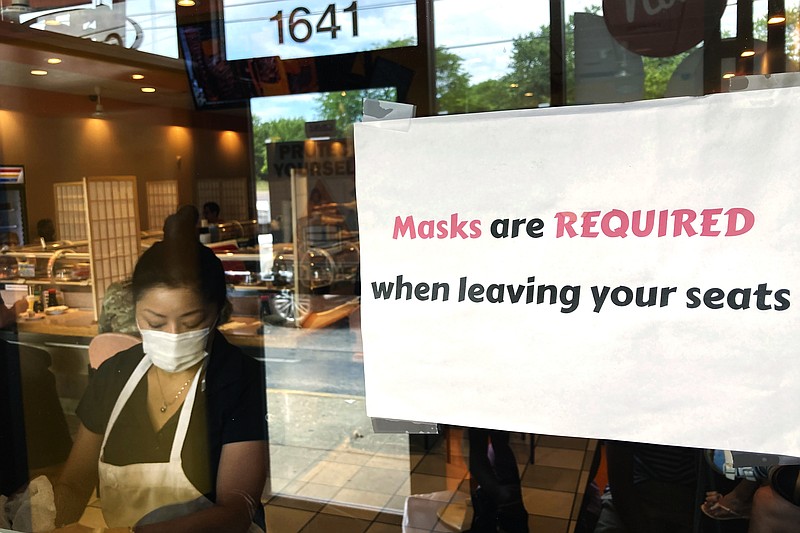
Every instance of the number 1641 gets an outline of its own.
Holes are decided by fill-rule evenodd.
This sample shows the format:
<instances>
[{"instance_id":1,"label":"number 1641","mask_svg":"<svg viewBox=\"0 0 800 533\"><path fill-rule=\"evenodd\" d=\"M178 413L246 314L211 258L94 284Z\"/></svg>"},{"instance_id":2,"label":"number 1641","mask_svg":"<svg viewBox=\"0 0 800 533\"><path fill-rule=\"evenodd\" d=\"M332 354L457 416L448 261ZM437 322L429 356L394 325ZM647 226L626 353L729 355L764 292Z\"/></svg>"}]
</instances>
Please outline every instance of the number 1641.
<instances>
[{"instance_id":1,"label":"number 1641","mask_svg":"<svg viewBox=\"0 0 800 533\"><path fill-rule=\"evenodd\" d=\"M332 39L336 39L341 26L337 24L336 8L335 4L329 4L314 27L307 17L312 12L304 7L298 7L292 10L288 18L288 33L292 40L299 43L308 41L314 33L330 32ZM353 1L348 7L341 11L346 14L350 14L352 21L352 37L358 37L358 20L357 1ZM279 44L285 44L284 12L280 10L268 20L277 22Z\"/></svg>"}]
</instances>

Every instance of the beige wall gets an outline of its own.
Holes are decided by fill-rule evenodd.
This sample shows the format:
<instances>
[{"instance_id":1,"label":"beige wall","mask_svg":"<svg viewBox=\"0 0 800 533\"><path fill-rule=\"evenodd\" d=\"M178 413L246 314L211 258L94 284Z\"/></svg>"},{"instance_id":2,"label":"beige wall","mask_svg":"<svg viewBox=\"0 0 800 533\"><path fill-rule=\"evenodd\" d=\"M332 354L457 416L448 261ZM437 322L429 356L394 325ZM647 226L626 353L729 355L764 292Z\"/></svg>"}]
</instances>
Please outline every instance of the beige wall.
<instances>
[{"instance_id":1,"label":"beige wall","mask_svg":"<svg viewBox=\"0 0 800 533\"><path fill-rule=\"evenodd\" d=\"M29 235L35 236L36 220L54 217L53 183L80 180L83 176L100 175L136 175L138 180L140 221L143 228L147 226L145 181L173 179L179 182L180 204L193 202L195 179L232 178L251 175L248 145L248 116L243 112L221 114L135 105L103 99L107 119L90 118L94 105L85 97L0 86L0 164L25 165Z\"/></svg>"}]
</instances>

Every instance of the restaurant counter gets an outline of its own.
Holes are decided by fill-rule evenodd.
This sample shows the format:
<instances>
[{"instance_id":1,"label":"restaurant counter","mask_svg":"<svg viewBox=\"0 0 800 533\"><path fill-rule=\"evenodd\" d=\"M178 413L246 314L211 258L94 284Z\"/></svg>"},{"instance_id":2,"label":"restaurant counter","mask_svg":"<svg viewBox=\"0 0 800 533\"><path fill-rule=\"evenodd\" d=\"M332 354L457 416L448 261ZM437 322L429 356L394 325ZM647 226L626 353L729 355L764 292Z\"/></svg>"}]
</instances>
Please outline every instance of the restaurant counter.
<instances>
[{"instance_id":1,"label":"restaurant counter","mask_svg":"<svg viewBox=\"0 0 800 533\"><path fill-rule=\"evenodd\" d=\"M56 315L39 315L34 319L21 318L17 324L17 331L22 339L30 339L30 335L46 335L51 336L72 338L74 343L88 346L89 341L98 334L98 327L90 310L69 309L63 313ZM263 340L259 330L261 322L253 317L232 317L231 321L224 325L220 329L231 343L243 347L258 347L263 346Z\"/></svg>"},{"instance_id":2,"label":"restaurant counter","mask_svg":"<svg viewBox=\"0 0 800 533\"><path fill-rule=\"evenodd\" d=\"M37 315L34 319L20 318L17 324L17 331L21 339L33 336L54 336L70 339L75 343L87 346L93 337L98 334L98 327L91 311L79 309L67 309L64 313L53 315ZM263 335L262 322L255 316L234 316L226 323L218 328L231 343L247 351L254 348L262 349L270 345L270 335ZM309 332L324 329L344 319L348 319L352 326L355 322L354 313L361 307L357 299L344 299L321 311L311 313L304 319L302 331ZM8 340L17 340L9 337L10 332L2 332L0 336ZM287 329L297 329L287 325Z\"/></svg>"}]
</instances>

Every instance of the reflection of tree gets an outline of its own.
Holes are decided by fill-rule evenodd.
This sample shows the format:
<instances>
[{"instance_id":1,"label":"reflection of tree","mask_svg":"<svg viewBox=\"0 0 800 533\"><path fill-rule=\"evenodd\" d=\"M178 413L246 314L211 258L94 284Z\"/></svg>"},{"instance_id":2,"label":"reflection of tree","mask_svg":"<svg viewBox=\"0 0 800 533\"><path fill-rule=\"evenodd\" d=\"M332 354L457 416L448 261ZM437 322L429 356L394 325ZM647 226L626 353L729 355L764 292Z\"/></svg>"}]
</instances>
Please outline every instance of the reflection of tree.
<instances>
[{"instance_id":1,"label":"reflection of tree","mask_svg":"<svg viewBox=\"0 0 800 533\"><path fill-rule=\"evenodd\" d=\"M362 113L362 103L364 99L374 99L396 101L396 88L389 88L369 89L329 93L319 96L316 101L319 114L322 120L335 120L338 137L352 137L352 124L360 120Z\"/></svg>"},{"instance_id":2,"label":"reflection of tree","mask_svg":"<svg viewBox=\"0 0 800 533\"><path fill-rule=\"evenodd\" d=\"M265 180L268 173L268 163L266 159L266 142L300 141L305 139L305 119L301 117L293 118L283 118L270 121L262 121L259 117L254 115L252 119L254 164L257 176L259 180Z\"/></svg>"},{"instance_id":3,"label":"reflection of tree","mask_svg":"<svg viewBox=\"0 0 800 533\"><path fill-rule=\"evenodd\" d=\"M785 23L786 39L786 44L785 49L787 62L791 61L793 64L791 67L787 64L787 71L796 71L800 65L800 25L797 24L800 17L800 8L795 7L786 10L786 19ZM764 41L767 41L767 15L754 22L754 38Z\"/></svg>"},{"instance_id":4,"label":"reflection of tree","mask_svg":"<svg viewBox=\"0 0 800 533\"><path fill-rule=\"evenodd\" d=\"M438 47L435 54L436 68L436 97L439 113L450 113L460 111L469 111L469 101L470 77L463 67L463 59L458 55L449 51L443 47Z\"/></svg>"},{"instance_id":5,"label":"reflection of tree","mask_svg":"<svg viewBox=\"0 0 800 533\"><path fill-rule=\"evenodd\" d=\"M675 70L685 58L689 56L691 50L673 56L665 57L642 57L645 77L644 84L644 98L649 99L660 98L664 96L667 86L672 75Z\"/></svg>"},{"instance_id":6,"label":"reflection of tree","mask_svg":"<svg viewBox=\"0 0 800 533\"><path fill-rule=\"evenodd\" d=\"M550 28L542 25L538 30L513 38L508 71L500 77L473 84L464 65L464 58L443 47L436 48L436 96L439 113L445 114L527 108L531 108L550 102ZM320 120L336 120L337 134L343 138L352 134L352 124L361 119L363 98L396 100L395 88L382 88L328 93L317 98L316 103ZM285 119L261 123L254 117L256 166L264 174L266 169L263 156L264 139L270 138L274 141L304 140L303 119ZM644 74L644 99L663 98L669 79L676 68L691 51L663 58L643 57ZM568 17L565 29L565 60L567 76L567 102L574 102L574 76L575 68L574 45L574 13ZM798 8L787 11L787 57L797 60L798 44L791 39L797 30ZM400 39L379 47L399 47L413 44L411 39ZM756 25L756 37L761 39L759 31L766 36L766 19ZM585 9L587 13L600 14L600 7L595 5Z\"/></svg>"}]
</instances>

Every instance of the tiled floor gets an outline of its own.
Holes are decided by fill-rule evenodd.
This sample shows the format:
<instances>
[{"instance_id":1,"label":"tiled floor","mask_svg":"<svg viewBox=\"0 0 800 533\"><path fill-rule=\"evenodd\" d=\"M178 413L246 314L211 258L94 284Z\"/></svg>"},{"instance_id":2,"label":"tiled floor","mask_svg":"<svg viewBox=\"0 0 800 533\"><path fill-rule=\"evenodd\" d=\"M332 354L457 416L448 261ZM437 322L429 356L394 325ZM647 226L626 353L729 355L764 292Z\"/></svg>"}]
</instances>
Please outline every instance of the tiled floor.
<instances>
[{"instance_id":1,"label":"tiled floor","mask_svg":"<svg viewBox=\"0 0 800 533\"><path fill-rule=\"evenodd\" d=\"M337 395L282 398L282 391L270 391L271 406L290 405L291 425L276 407L271 414L270 458L271 476L263 495L269 533L401 533L456 532L469 528L471 513L469 503L468 442L463 428L446 428L441 435L424 437L395 434L376 434L365 425L363 399L342 397ZM536 439L534 464L529 464L530 436L514 433L510 439L519 467L524 505L529 514L530 531L537 533L571 533L574 529L596 444L593 440L540 435ZM405 517L411 523L403 527L406 500L412 495L415 503L432 497L443 500L425 512L416 511ZM89 506L81 522L87 526L101 527L105 524L96 499ZM310 410L298 408L301 401L312 401L315 412L313 423L298 414ZM350 434L342 434L342 427L357 428Z\"/></svg>"},{"instance_id":2,"label":"tiled floor","mask_svg":"<svg viewBox=\"0 0 800 533\"><path fill-rule=\"evenodd\" d=\"M348 445L329 451L276 444L271 444L272 486L264 496L269 533L359 532L378 533L406 532L411 533L458 531L468 528L471 509L463 503L469 498L468 447L461 428L450 428L440 437L429 437L429 450L414 445L423 439L417 436L411 445L406 435L376 436L395 441L393 451L354 450ZM536 440L535 464L528 464L529 437L514 433L511 441L520 470L524 504L529 514L529 528L537 533L567 533L573 531L595 447L595 440L540 436ZM439 515L444 511L445 522L432 513L427 519L422 516L409 516L416 526L403 529L404 505L408 496L435 493L457 503L438 505ZM365 441L375 435L364 435Z\"/></svg>"},{"instance_id":3,"label":"tiled floor","mask_svg":"<svg viewBox=\"0 0 800 533\"><path fill-rule=\"evenodd\" d=\"M311 364L321 359L316 351L302 363L287 359L283 371L292 389L268 388L268 420L270 451L270 476L263 496L269 533L416 533L460 531L469 527L471 515L469 503L468 442L465 429L447 428L437 436L374 433L363 393L350 395L302 390ZM537 533L571 533L574 529L596 444L593 440L545 436L536 437L535 464L529 464L530 436L514 433L510 439L520 471L523 501L529 516L530 531ZM102 526L102 515L96 501L87 509L84 524ZM425 503L431 503L432 513L404 513L406 503L413 494L414 509ZM346 345L341 350L345 359L350 359L355 349ZM443 499L439 503L425 502L425 497ZM325 337L324 347L339 346ZM404 518L417 527L403 526ZM343 374L343 383L354 377Z\"/></svg>"}]
</instances>

